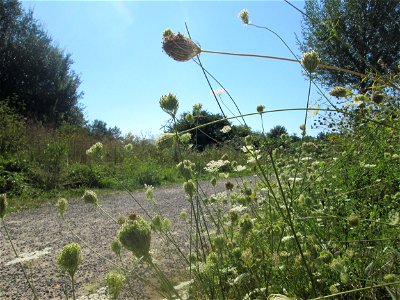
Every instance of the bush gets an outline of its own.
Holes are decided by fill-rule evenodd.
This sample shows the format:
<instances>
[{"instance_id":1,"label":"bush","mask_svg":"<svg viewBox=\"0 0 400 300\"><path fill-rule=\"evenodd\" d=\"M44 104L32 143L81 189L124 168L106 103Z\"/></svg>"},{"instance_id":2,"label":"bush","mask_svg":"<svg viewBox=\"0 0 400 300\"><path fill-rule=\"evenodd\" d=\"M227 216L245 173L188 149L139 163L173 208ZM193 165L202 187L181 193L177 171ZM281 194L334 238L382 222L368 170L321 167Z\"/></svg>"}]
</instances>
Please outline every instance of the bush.
<instances>
[{"instance_id":1,"label":"bush","mask_svg":"<svg viewBox=\"0 0 400 300\"><path fill-rule=\"evenodd\" d=\"M92 188L99 188L103 187L100 174L92 168L87 165L81 164L75 164L71 166L66 170L65 179L65 187L72 188L79 188L83 187Z\"/></svg>"}]
</instances>

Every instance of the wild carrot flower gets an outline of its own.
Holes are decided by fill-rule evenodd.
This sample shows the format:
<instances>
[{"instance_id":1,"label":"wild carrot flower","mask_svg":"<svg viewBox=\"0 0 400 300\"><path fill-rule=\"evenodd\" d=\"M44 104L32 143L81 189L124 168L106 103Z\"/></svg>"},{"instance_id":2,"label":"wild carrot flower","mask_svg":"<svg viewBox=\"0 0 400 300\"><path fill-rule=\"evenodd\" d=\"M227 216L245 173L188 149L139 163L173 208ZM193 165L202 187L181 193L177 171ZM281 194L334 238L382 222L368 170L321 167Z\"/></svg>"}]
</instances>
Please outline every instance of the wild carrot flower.
<instances>
[{"instance_id":1,"label":"wild carrot flower","mask_svg":"<svg viewBox=\"0 0 400 300\"><path fill-rule=\"evenodd\" d=\"M93 205L98 206L98 199L97 195L94 191L90 190L85 190L84 195L83 194L82 199L86 202L84 203L95 204Z\"/></svg>"},{"instance_id":2,"label":"wild carrot flower","mask_svg":"<svg viewBox=\"0 0 400 300\"><path fill-rule=\"evenodd\" d=\"M141 218L139 218L134 221L126 221L121 227L117 235L121 243L125 248L129 250L138 258L143 257L148 258L149 254L151 237L151 228L148 222Z\"/></svg>"},{"instance_id":3,"label":"wild carrot flower","mask_svg":"<svg viewBox=\"0 0 400 300\"><path fill-rule=\"evenodd\" d=\"M264 112L265 108L265 106L263 105L258 105L257 108L257 112L261 114L262 113Z\"/></svg>"},{"instance_id":4,"label":"wild carrot flower","mask_svg":"<svg viewBox=\"0 0 400 300\"><path fill-rule=\"evenodd\" d=\"M239 18L241 19L244 24L248 25L249 23L249 14L247 9L242 9L239 13Z\"/></svg>"},{"instance_id":5,"label":"wild carrot flower","mask_svg":"<svg viewBox=\"0 0 400 300\"><path fill-rule=\"evenodd\" d=\"M104 152L103 149L103 145L101 142L97 142L89 148L86 152L87 155L92 158L97 159L102 159L103 157Z\"/></svg>"},{"instance_id":6,"label":"wild carrot flower","mask_svg":"<svg viewBox=\"0 0 400 300\"><path fill-rule=\"evenodd\" d=\"M132 143L129 143L125 145L124 148L125 151L128 152L128 153L133 151L133 147Z\"/></svg>"},{"instance_id":7,"label":"wild carrot flower","mask_svg":"<svg viewBox=\"0 0 400 300\"><path fill-rule=\"evenodd\" d=\"M57 206L59 214L60 214L62 218L63 217L67 209L68 205L68 201L64 198L59 198L57 202Z\"/></svg>"},{"instance_id":8,"label":"wild carrot flower","mask_svg":"<svg viewBox=\"0 0 400 300\"><path fill-rule=\"evenodd\" d=\"M189 133L185 133L180 135L179 136L179 141L183 144L188 145L190 142L191 138L191 134Z\"/></svg>"},{"instance_id":9,"label":"wild carrot flower","mask_svg":"<svg viewBox=\"0 0 400 300\"><path fill-rule=\"evenodd\" d=\"M177 98L174 94L170 93L166 94L168 95L163 95L160 99L159 103L162 110L169 114L173 117L175 117L176 114L179 107L179 102Z\"/></svg>"},{"instance_id":10,"label":"wild carrot flower","mask_svg":"<svg viewBox=\"0 0 400 300\"><path fill-rule=\"evenodd\" d=\"M191 180L189 180L183 184L183 188L186 194L191 198L192 198L196 190L196 186L194 182Z\"/></svg>"},{"instance_id":11,"label":"wild carrot flower","mask_svg":"<svg viewBox=\"0 0 400 300\"><path fill-rule=\"evenodd\" d=\"M188 180L192 177L193 169L195 165L194 163L193 163L189 160L183 160L183 161L176 165L178 170L185 179Z\"/></svg>"},{"instance_id":12,"label":"wild carrot flower","mask_svg":"<svg viewBox=\"0 0 400 300\"><path fill-rule=\"evenodd\" d=\"M328 93L332 96L339 98L341 98L349 96L352 93L344 87L338 86L336 86Z\"/></svg>"},{"instance_id":13,"label":"wild carrot flower","mask_svg":"<svg viewBox=\"0 0 400 300\"><path fill-rule=\"evenodd\" d=\"M215 173L219 171L224 168L225 169L228 165L229 167L230 162L227 160L219 160L215 161L213 160L208 163L207 163L206 167L204 167L205 170L210 173Z\"/></svg>"},{"instance_id":14,"label":"wild carrot flower","mask_svg":"<svg viewBox=\"0 0 400 300\"><path fill-rule=\"evenodd\" d=\"M309 73L313 73L316 69L319 63L319 57L317 53L313 50L312 51L304 53L302 56L302 58L301 62L304 67Z\"/></svg>"},{"instance_id":15,"label":"wild carrot flower","mask_svg":"<svg viewBox=\"0 0 400 300\"><path fill-rule=\"evenodd\" d=\"M197 103L193 105L193 110L196 114L197 115L198 113L199 115L202 109L202 105L201 103Z\"/></svg>"},{"instance_id":16,"label":"wild carrot flower","mask_svg":"<svg viewBox=\"0 0 400 300\"><path fill-rule=\"evenodd\" d=\"M115 238L111 244L111 250L118 256L120 255L122 247L122 245L119 240L120 239Z\"/></svg>"},{"instance_id":17,"label":"wild carrot flower","mask_svg":"<svg viewBox=\"0 0 400 300\"><path fill-rule=\"evenodd\" d=\"M159 149L163 149L167 148L172 147L175 141L175 134L173 133L163 133L156 141L156 145Z\"/></svg>"},{"instance_id":18,"label":"wild carrot flower","mask_svg":"<svg viewBox=\"0 0 400 300\"><path fill-rule=\"evenodd\" d=\"M125 280L125 276L114 271L110 271L106 276L106 280L108 293L110 295L111 299L116 300L119 296L122 290L123 285Z\"/></svg>"},{"instance_id":19,"label":"wild carrot flower","mask_svg":"<svg viewBox=\"0 0 400 300\"><path fill-rule=\"evenodd\" d=\"M57 262L63 272L67 272L73 278L82 260L81 253L81 249L79 244L75 243L72 243L65 246L64 247L57 257Z\"/></svg>"},{"instance_id":20,"label":"wild carrot flower","mask_svg":"<svg viewBox=\"0 0 400 300\"><path fill-rule=\"evenodd\" d=\"M7 204L6 194L4 193L2 194L0 194L0 218L3 219L4 219L5 216L7 212L8 202Z\"/></svg>"},{"instance_id":21,"label":"wild carrot flower","mask_svg":"<svg viewBox=\"0 0 400 300\"><path fill-rule=\"evenodd\" d=\"M188 113L185 115L185 119L189 124L193 124L194 122L194 117L192 113Z\"/></svg>"},{"instance_id":22,"label":"wild carrot flower","mask_svg":"<svg viewBox=\"0 0 400 300\"><path fill-rule=\"evenodd\" d=\"M146 184L144 185L146 190L145 189L145 194L146 198L148 201L153 203L154 201L154 187L152 185L148 185Z\"/></svg>"},{"instance_id":23,"label":"wild carrot flower","mask_svg":"<svg viewBox=\"0 0 400 300\"><path fill-rule=\"evenodd\" d=\"M232 126L226 125L220 130L222 133L226 133L225 134L231 131L232 128L230 127Z\"/></svg>"}]
</instances>

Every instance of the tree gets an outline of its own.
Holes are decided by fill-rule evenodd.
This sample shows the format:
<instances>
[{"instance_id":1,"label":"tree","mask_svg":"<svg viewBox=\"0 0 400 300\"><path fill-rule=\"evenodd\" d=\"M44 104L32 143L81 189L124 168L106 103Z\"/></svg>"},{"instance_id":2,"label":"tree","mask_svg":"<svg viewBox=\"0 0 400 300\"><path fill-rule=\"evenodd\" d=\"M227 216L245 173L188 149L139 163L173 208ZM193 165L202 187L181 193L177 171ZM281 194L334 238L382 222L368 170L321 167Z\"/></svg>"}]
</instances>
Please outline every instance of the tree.
<instances>
[{"instance_id":1,"label":"tree","mask_svg":"<svg viewBox=\"0 0 400 300\"><path fill-rule=\"evenodd\" d=\"M91 135L101 139L104 138L112 138L119 139L121 136L121 132L119 128L118 127L108 128L107 123L103 121L96 119L92 122L92 124L88 126L89 131Z\"/></svg>"},{"instance_id":2,"label":"tree","mask_svg":"<svg viewBox=\"0 0 400 300\"><path fill-rule=\"evenodd\" d=\"M52 40L34 18L32 11L26 12L21 8L21 4L16 0L0 0L0 101L5 102L23 116L46 123L59 125L64 121L83 126L84 118L78 101L82 94L78 90L81 82L79 76L70 68L73 62L70 55L53 45Z\"/></svg>"},{"instance_id":3,"label":"tree","mask_svg":"<svg viewBox=\"0 0 400 300\"><path fill-rule=\"evenodd\" d=\"M278 125L277 125L270 129L271 130L267 133L267 137L274 139L276 139L280 138L282 134L288 134L287 130L284 126Z\"/></svg>"},{"instance_id":4,"label":"tree","mask_svg":"<svg viewBox=\"0 0 400 300\"><path fill-rule=\"evenodd\" d=\"M323 63L348 69L364 74L370 72L383 75L398 72L398 64L400 60L400 0L307 0L305 6L305 13L302 24L302 30L303 40L300 44L301 51L306 52L313 49L317 51ZM326 86L331 87L338 85L350 85L361 92L365 92L372 83L371 79L363 81L359 76L332 70L319 68L316 78Z\"/></svg>"},{"instance_id":5,"label":"tree","mask_svg":"<svg viewBox=\"0 0 400 300\"><path fill-rule=\"evenodd\" d=\"M194 122L190 122L186 117L188 112L182 114L178 120L175 126L171 126L168 130L168 132L180 132L191 129L195 128L197 126L206 124L211 122L218 121L212 124L191 131L191 143L199 150L204 150L206 146L215 145L222 143L231 139L232 137L232 131L222 132L225 130L221 130L226 126L231 126L229 120L217 121L223 119L222 115L218 114L213 114L203 110L195 117ZM193 110L193 114L196 115L196 114Z\"/></svg>"}]
</instances>

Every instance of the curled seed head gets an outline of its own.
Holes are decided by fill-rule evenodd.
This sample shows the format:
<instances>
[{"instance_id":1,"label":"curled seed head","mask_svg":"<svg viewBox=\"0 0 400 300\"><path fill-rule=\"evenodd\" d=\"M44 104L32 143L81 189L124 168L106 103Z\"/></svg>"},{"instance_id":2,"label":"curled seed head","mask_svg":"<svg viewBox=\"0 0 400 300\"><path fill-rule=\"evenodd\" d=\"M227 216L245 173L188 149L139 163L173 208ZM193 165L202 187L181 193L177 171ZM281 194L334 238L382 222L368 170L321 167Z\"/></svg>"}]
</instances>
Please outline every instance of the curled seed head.
<instances>
[{"instance_id":1,"label":"curled seed head","mask_svg":"<svg viewBox=\"0 0 400 300\"><path fill-rule=\"evenodd\" d=\"M319 57L317 53L313 50L312 51L304 53L302 56L302 58L301 62L304 67L309 73L313 73L316 69L319 63Z\"/></svg>"},{"instance_id":2,"label":"curled seed head","mask_svg":"<svg viewBox=\"0 0 400 300\"><path fill-rule=\"evenodd\" d=\"M189 38L179 33L175 35L170 29L166 29L163 34L163 42L162 47L165 52L174 60L183 62L191 59L201 53L201 48L197 45Z\"/></svg>"}]
</instances>

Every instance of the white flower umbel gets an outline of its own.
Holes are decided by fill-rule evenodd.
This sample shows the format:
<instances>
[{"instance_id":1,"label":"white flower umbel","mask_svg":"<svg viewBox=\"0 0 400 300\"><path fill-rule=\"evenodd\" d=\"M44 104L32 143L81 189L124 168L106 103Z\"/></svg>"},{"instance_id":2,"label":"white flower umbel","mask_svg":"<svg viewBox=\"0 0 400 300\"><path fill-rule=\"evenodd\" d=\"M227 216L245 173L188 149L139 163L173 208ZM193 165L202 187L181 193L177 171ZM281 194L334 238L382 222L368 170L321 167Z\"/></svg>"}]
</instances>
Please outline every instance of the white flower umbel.
<instances>
[{"instance_id":1,"label":"white flower umbel","mask_svg":"<svg viewBox=\"0 0 400 300\"><path fill-rule=\"evenodd\" d=\"M214 173L218 172L220 169L221 168L230 164L230 161L226 160L219 160L215 161L213 160L208 163L207 164L204 168L207 172Z\"/></svg>"},{"instance_id":2,"label":"white flower umbel","mask_svg":"<svg viewBox=\"0 0 400 300\"><path fill-rule=\"evenodd\" d=\"M232 126L227 125L225 126L220 130L222 133L226 133L230 132L232 128L230 127Z\"/></svg>"}]
</instances>

